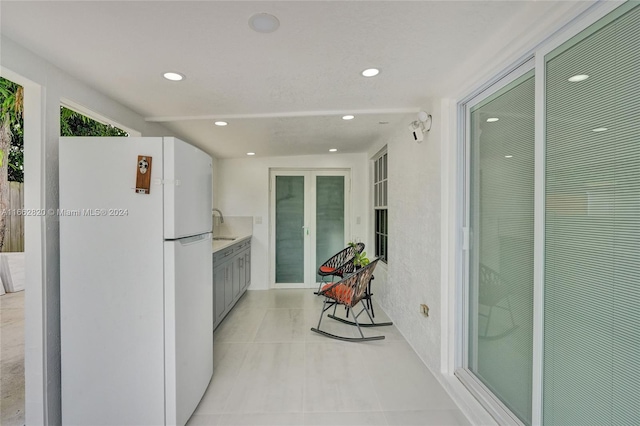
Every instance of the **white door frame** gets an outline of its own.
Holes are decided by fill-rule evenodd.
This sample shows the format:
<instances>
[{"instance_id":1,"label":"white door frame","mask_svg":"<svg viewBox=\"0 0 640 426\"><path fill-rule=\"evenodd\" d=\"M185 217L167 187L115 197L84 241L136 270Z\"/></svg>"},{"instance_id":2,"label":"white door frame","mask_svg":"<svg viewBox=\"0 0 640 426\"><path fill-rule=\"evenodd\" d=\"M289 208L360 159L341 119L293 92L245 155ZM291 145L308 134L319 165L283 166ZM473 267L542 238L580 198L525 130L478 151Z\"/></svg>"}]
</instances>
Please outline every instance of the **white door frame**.
<instances>
[{"instance_id":1,"label":"white door frame","mask_svg":"<svg viewBox=\"0 0 640 426\"><path fill-rule=\"evenodd\" d=\"M56 422L55 418L60 410L56 408L59 392L51 394L49 383L56 385L60 378L59 371L54 366L59 357L59 340L56 341L56 326L49 323L48 308L59 304L54 300L49 300L43 282L48 281L51 286L57 286L56 278L47 281L47 252L45 244L46 236L46 221L56 219L53 215L49 217L42 215L28 215L24 217L25 227L24 243L25 261L25 297L24 306L25 328L24 340L25 348L25 423L30 424L47 424L51 421ZM46 94L41 86L4 67L0 69L0 75L24 87L23 109L24 113L24 158L26 166L24 174L24 207L26 211L47 212L47 203L45 191L46 158L45 153L45 136ZM57 176L50 182L57 187ZM51 354L57 347L58 353Z\"/></svg>"},{"instance_id":2,"label":"white door frame","mask_svg":"<svg viewBox=\"0 0 640 426\"><path fill-rule=\"evenodd\" d=\"M345 206L344 215L345 219L344 238L345 247L350 236L351 202L351 169L312 169L308 168L302 169L282 169L274 168L269 171L270 208L269 213L269 254L270 288L282 289L289 288L313 288L317 286L315 265L317 240L315 231L316 227L316 177L321 176L345 176ZM305 234L304 248L305 252L304 279L304 283L275 283L275 256L276 250L275 243L275 214L275 180L276 176L303 176L305 180L305 190L304 223L303 230Z\"/></svg>"}]
</instances>

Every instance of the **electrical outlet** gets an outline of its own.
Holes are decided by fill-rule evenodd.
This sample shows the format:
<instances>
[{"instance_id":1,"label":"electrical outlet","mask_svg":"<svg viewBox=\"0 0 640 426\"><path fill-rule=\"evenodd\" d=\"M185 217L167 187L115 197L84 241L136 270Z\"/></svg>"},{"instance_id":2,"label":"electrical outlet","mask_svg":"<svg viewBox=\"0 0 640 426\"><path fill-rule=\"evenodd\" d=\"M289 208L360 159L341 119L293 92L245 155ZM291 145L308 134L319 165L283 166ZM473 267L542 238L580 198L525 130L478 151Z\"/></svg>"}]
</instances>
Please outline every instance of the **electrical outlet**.
<instances>
[{"instance_id":1,"label":"electrical outlet","mask_svg":"<svg viewBox=\"0 0 640 426\"><path fill-rule=\"evenodd\" d=\"M256 216L255 219L255 224L262 224L262 216Z\"/></svg>"},{"instance_id":2,"label":"electrical outlet","mask_svg":"<svg viewBox=\"0 0 640 426\"><path fill-rule=\"evenodd\" d=\"M425 304L421 304L420 306L420 310L422 314L426 317L430 316L429 315L429 307Z\"/></svg>"}]
</instances>

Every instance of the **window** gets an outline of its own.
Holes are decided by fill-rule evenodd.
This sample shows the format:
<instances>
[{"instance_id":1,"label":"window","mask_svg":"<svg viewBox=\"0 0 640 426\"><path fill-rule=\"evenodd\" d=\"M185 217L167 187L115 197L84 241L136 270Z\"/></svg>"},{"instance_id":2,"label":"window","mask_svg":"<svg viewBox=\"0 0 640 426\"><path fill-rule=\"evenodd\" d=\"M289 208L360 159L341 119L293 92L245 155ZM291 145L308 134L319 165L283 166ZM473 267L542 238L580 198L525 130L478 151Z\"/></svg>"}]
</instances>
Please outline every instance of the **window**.
<instances>
[{"instance_id":1,"label":"window","mask_svg":"<svg viewBox=\"0 0 640 426\"><path fill-rule=\"evenodd\" d=\"M374 178L373 182L374 200L375 230L375 257L380 257L382 261L386 263L388 258L388 233L387 190L388 186L387 181L388 172L387 171L387 152L385 147L382 152L377 155L374 159Z\"/></svg>"}]
</instances>

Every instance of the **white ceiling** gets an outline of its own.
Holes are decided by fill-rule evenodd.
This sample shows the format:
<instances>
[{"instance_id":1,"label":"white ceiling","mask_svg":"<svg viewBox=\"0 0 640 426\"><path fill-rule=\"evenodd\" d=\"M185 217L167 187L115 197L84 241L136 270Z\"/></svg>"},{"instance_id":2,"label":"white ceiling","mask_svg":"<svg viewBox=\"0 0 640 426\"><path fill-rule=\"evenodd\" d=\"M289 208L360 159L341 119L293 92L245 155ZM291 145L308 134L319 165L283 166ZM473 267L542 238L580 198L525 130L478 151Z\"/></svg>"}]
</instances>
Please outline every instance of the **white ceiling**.
<instances>
[{"instance_id":1,"label":"white ceiling","mask_svg":"<svg viewBox=\"0 0 640 426\"><path fill-rule=\"evenodd\" d=\"M220 158L239 157L252 150L259 155L300 155L326 153L329 148L338 148L340 152L362 152L402 123L406 123L434 97L447 96L478 77L473 70L462 67L483 48L498 53L512 41L504 35L504 29L518 27L526 30L550 15L559 2L543 1L295 1L274 2L222 1L36 1L1 1L1 33L150 120L159 122ZM258 34L248 27L248 18L256 12L268 12L280 18L280 28L272 34ZM170 82L161 77L164 71L177 71L187 76L183 82ZM378 77L364 78L359 73L370 66L382 69ZM344 122L340 116L355 110L356 119ZM213 126L213 118L226 119L228 127Z\"/></svg>"}]
</instances>

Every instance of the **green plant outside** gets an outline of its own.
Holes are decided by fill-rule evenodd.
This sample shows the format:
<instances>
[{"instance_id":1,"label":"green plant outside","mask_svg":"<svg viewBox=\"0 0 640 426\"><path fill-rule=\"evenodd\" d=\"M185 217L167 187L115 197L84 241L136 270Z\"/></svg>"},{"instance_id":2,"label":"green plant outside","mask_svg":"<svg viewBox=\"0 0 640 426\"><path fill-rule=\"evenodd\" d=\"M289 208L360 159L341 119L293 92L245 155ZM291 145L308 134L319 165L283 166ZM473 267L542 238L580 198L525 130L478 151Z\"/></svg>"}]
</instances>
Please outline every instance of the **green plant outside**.
<instances>
[{"instance_id":1,"label":"green plant outside","mask_svg":"<svg viewBox=\"0 0 640 426\"><path fill-rule=\"evenodd\" d=\"M367 257L367 253L365 251L361 252L357 252L357 250L354 250L355 256L354 254L354 259L353 261L355 266L358 268L364 267L370 263L370 259ZM355 242L351 242L350 241L349 246L355 249L356 248L356 244Z\"/></svg>"}]
</instances>

